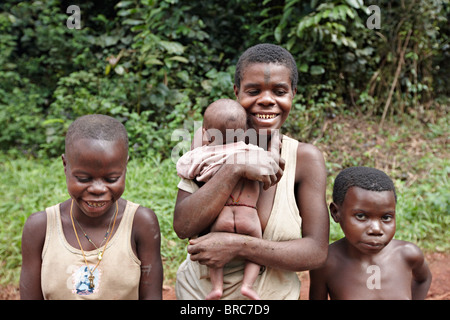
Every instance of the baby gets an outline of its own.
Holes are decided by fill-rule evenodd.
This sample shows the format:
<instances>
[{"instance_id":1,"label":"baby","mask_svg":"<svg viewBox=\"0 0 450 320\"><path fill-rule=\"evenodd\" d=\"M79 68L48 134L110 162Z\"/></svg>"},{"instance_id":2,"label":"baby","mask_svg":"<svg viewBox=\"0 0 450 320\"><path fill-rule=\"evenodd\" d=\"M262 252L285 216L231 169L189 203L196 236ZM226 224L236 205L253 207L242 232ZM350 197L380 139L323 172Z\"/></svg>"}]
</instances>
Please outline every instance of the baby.
<instances>
[{"instance_id":1,"label":"baby","mask_svg":"<svg viewBox=\"0 0 450 320\"><path fill-rule=\"evenodd\" d=\"M210 104L204 113L202 146L191 150L181 157L177 163L177 172L180 177L205 182L209 180L222 165L231 159L227 156L252 149L262 149L252 144L247 144L242 140L245 135L247 116L245 109L236 101L229 99L220 99ZM256 206L260 190L259 182L246 179L240 179L211 228L211 232L217 231L244 234L260 238L262 237L262 231ZM260 297L252 287L260 271L260 266L247 260L245 267L241 293L248 298L256 300ZM212 285L212 290L206 297L207 301L220 299L223 293L223 268L217 269L210 269L210 277Z\"/></svg>"},{"instance_id":2,"label":"baby","mask_svg":"<svg viewBox=\"0 0 450 320\"><path fill-rule=\"evenodd\" d=\"M342 171L336 178L333 191L333 201L330 205L330 212L335 222L339 223L346 237L335 242L329 246L328 256L325 265L318 269L310 271L311 282L310 291L310 299L327 299L328 295L333 300L345 300L362 299L367 300L390 299L424 299L430 286L431 280L431 274L420 249L412 243L393 239L396 227L395 217L396 201L395 187L390 178L383 172L374 168L360 167L351 167Z\"/></svg>"}]
</instances>

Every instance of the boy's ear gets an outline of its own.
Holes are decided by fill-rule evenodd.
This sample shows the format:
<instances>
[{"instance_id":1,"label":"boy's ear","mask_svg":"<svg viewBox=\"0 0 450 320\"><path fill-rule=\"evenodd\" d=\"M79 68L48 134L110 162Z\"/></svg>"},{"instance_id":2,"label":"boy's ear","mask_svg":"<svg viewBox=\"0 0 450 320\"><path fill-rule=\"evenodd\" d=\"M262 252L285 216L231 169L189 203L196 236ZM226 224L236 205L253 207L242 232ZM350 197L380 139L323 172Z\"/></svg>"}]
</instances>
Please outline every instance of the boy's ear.
<instances>
[{"instance_id":1,"label":"boy's ear","mask_svg":"<svg viewBox=\"0 0 450 320\"><path fill-rule=\"evenodd\" d=\"M339 223L340 221L340 210L338 205L333 202L331 202L329 207L330 209L330 213L333 219L336 223Z\"/></svg>"},{"instance_id":2,"label":"boy's ear","mask_svg":"<svg viewBox=\"0 0 450 320\"><path fill-rule=\"evenodd\" d=\"M65 154L62 154L61 157L63 163L64 169L65 174L66 172L67 163L66 159Z\"/></svg>"}]
</instances>

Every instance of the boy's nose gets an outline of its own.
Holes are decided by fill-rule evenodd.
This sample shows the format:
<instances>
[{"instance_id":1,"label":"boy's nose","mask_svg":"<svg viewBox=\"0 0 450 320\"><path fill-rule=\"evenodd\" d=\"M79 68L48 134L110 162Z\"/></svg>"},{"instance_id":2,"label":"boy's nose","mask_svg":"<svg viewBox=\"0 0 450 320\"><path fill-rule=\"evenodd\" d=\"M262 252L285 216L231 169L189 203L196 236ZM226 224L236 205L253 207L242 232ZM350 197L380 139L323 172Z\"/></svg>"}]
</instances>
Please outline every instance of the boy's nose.
<instances>
[{"instance_id":1,"label":"boy's nose","mask_svg":"<svg viewBox=\"0 0 450 320\"><path fill-rule=\"evenodd\" d=\"M96 180L94 180L92 184L88 187L88 192L95 194L102 194L106 192L107 190L107 186L106 188L105 184L100 181Z\"/></svg>"},{"instance_id":2,"label":"boy's nose","mask_svg":"<svg viewBox=\"0 0 450 320\"><path fill-rule=\"evenodd\" d=\"M372 221L369 228L368 233L370 235L379 236L383 235L383 231L382 230L380 221Z\"/></svg>"}]
</instances>

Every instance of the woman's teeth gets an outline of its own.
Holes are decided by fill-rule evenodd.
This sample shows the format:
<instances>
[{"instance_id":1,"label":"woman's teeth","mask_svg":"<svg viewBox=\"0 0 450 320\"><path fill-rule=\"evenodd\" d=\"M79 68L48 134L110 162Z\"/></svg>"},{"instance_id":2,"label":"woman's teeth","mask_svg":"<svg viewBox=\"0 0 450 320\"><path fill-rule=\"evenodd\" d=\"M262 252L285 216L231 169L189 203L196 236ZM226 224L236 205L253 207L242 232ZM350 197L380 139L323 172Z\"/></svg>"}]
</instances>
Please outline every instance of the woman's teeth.
<instances>
[{"instance_id":1,"label":"woman's teeth","mask_svg":"<svg viewBox=\"0 0 450 320\"><path fill-rule=\"evenodd\" d=\"M87 201L86 204L87 202L88 206L98 208L98 207L102 207L107 203L105 202L91 202Z\"/></svg>"},{"instance_id":2,"label":"woman's teeth","mask_svg":"<svg viewBox=\"0 0 450 320\"><path fill-rule=\"evenodd\" d=\"M276 114L256 114L256 117L262 119L274 119L276 116Z\"/></svg>"}]
</instances>

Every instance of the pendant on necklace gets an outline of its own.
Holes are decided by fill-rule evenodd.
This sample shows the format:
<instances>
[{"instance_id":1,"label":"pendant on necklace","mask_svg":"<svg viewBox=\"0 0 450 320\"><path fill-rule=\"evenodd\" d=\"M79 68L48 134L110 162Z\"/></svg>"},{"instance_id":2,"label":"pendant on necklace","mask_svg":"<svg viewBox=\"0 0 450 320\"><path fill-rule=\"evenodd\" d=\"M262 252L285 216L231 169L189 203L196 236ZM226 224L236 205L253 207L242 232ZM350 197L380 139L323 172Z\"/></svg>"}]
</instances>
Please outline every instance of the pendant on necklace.
<instances>
[{"instance_id":1,"label":"pendant on necklace","mask_svg":"<svg viewBox=\"0 0 450 320\"><path fill-rule=\"evenodd\" d=\"M98 260L101 261L102 259L103 253L101 250L98 254Z\"/></svg>"},{"instance_id":2,"label":"pendant on necklace","mask_svg":"<svg viewBox=\"0 0 450 320\"><path fill-rule=\"evenodd\" d=\"M93 289L95 287L94 282L95 277L91 274L88 278L90 283L89 286L90 289Z\"/></svg>"}]
</instances>

